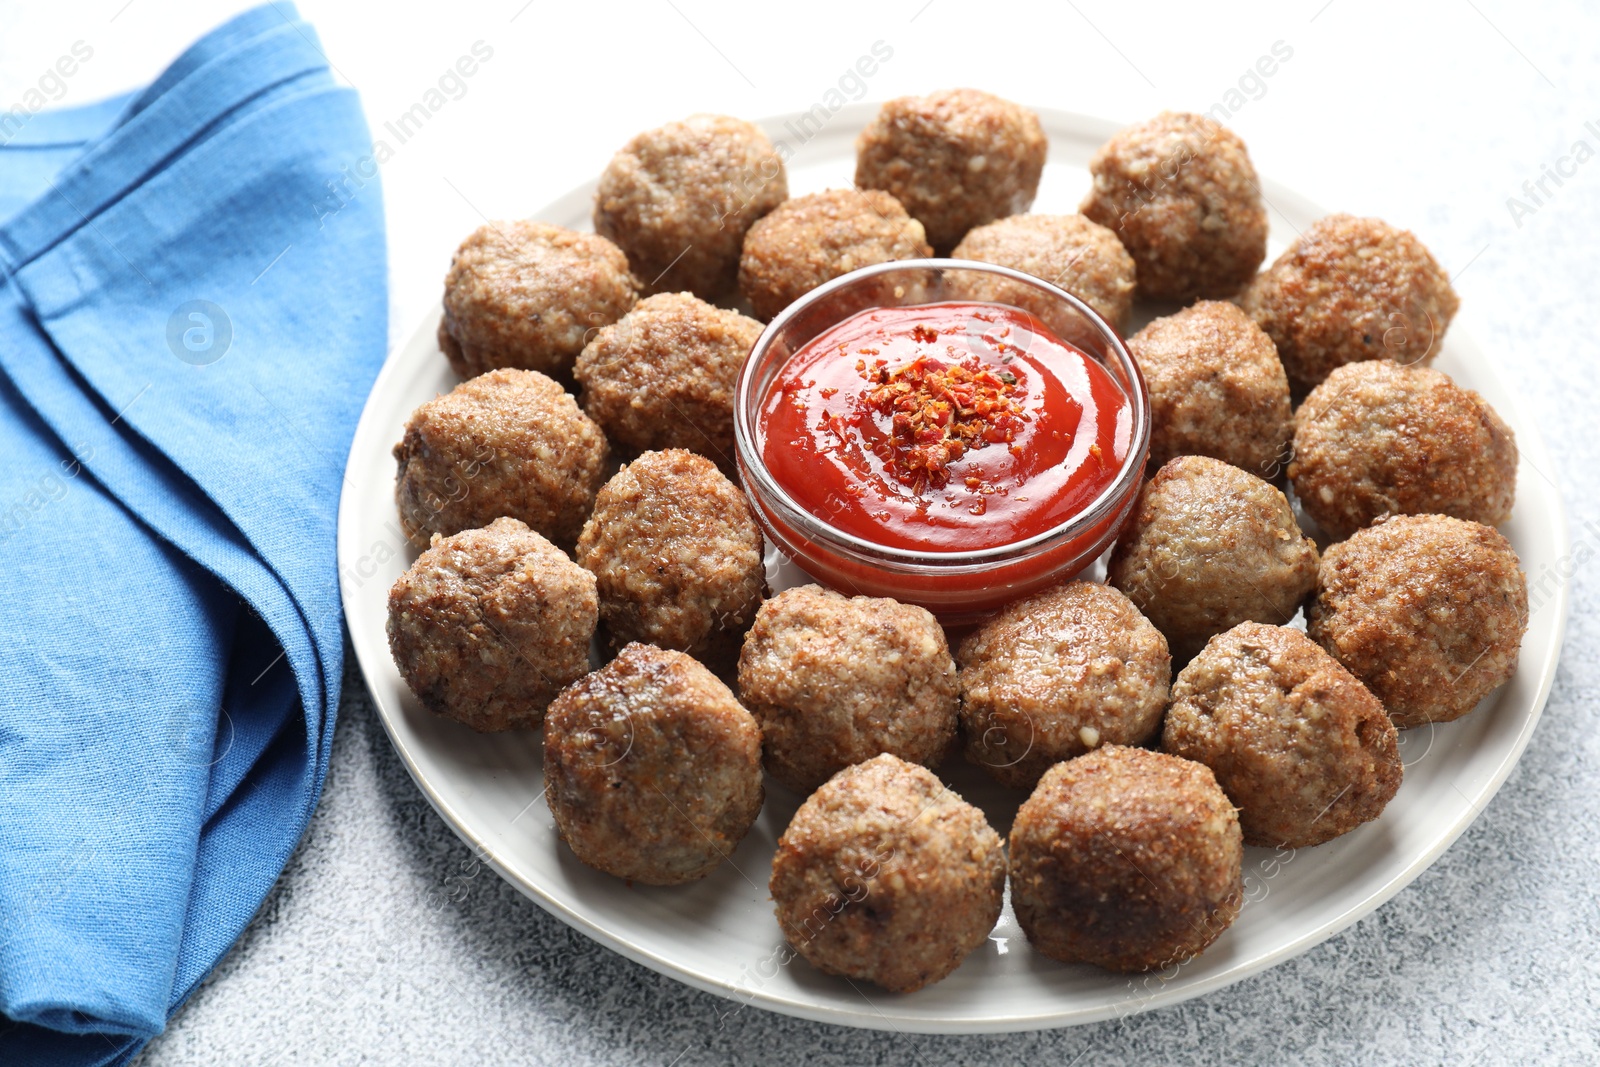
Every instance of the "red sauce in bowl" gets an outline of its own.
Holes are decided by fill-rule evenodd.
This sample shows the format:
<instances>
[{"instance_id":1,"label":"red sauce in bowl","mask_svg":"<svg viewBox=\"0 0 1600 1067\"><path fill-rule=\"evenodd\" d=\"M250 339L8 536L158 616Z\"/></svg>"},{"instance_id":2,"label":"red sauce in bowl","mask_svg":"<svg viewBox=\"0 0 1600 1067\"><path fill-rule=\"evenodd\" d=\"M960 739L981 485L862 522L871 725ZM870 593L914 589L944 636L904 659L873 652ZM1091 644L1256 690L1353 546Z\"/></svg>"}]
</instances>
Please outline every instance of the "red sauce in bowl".
<instances>
[{"instance_id":1,"label":"red sauce in bowl","mask_svg":"<svg viewBox=\"0 0 1600 1067\"><path fill-rule=\"evenodd\" d=\"M833 325L794 353L773 378L759 414L759 446L768 472L804 510L843 532L883 546L939 553L996 548L1048 532L1091 504L1117 477L1130 445L1131 413L1126 395L1100 363L1054 335L1040 320L1016 308L982 303L942 303L866 310Z\"/></svg>"}]
</instances>

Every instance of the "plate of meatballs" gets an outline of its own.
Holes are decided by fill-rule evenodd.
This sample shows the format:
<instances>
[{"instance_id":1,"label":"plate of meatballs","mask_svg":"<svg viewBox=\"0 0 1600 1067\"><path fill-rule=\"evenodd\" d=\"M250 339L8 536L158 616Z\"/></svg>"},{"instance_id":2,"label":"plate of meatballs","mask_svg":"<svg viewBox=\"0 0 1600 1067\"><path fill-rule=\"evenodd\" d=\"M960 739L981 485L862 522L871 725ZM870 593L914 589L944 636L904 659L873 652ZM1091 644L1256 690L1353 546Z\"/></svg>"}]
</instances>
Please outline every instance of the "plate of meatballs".
<instances>
[{"instance_id":1,"label":"plate of meatballs","mask_svg":"<svg viewBox=\"0 0 1600 1067\"><path fill-rule=\"evenodd\" d=\"M422 792L488 865L553 914L633 960L726 998L725 1015L757 1007L839 1024L920 1032L1016 1031L1118 1018L1217 989L1306 950L1369 913L1425 870L1485 808L1527 744L1547 696L1565 628L1565 517L1542 440L1457 317L1460 299L1433 253L1401 225L1327 211L1257 175L1243 140L1206 116L1168 112L1128 126L1024 106L967 88L842 109L797 147L783 116L761 123L701 114L635 136L587 184L521 220L491 221L466 237L446 269L441 307L382 369L353 442L340 516L341 588L354 647L384 727ZM988 551L1027 542L1003 520L1048 481L1020 481L1033 423L1085 465L1068 480L1098 524L1074 535L1072 568L996 607L981 566L961 571L979 611L955 611L904 546L953 524ZM844 500L773 483L768 415L816 383L753 373L757 359L848 359L814 401L816 484L858 478ZM870 523L895 521L893 548L822 569L806 555L848 504L862 524L838 543L871 542ZM1099 394L1025 350L1031 336L1107 368ZM833 340L864 315L911 360ZM775 494L805 513L785 526L765 502ZM928 308L970 326L940 333Z\"/></svg>"}]
</instances>

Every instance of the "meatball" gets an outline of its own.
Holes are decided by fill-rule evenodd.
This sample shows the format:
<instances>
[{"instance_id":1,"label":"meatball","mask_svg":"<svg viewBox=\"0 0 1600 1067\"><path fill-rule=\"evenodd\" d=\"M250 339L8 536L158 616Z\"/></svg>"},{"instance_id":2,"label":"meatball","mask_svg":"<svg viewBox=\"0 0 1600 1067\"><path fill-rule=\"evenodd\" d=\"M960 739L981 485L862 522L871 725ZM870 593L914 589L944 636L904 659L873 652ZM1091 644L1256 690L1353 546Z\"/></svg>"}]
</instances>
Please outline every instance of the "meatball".
<instances>
[{"instance_id":1,"label":"meatball","mask_svg":"<svg viewBox=\"0 0 1600 1067\"><path fill-rule=\"evenodd\" d=\"M595 579L544 538L517 519L501 517L488 526L435 539L389 591L387 631L392 657L406 683L426 709L484 732L539 725L548 704L564 686L585 674L598 613Z\"/></svg>"},{"instance_id":2,"label":"meatball","mask_svg":"<svg viewBox=\"0 0 1600 1067\"><path fill-rule=\"evenodd\" d=\"M1113 232L1081 215L1015 215L971 230L954 249L952 257L1000 265L1028 273L1078 296L1120 333L1126 329L1135 285L1135 264ZM1034 289L993 275L956 273L949 276L952 295L961 299L1008 304L1022 308L1052 325L1063 339L1070 340L1084 328L1075 321L1060 324L1058 305Z\"/></svg>"},{"instance_id":3,"label":"meatball","mask_svg":"<svg viewBox=\"0 0 1600 1067\"><path fill-rule=\"evenodd\" d=\"M1403 774L1396 731L1379 700L1323 649L1297 629L1245 622L1214 638L1179 674L1162 732L1162 750L1207 765L1236 807L1245 844L1289 848L1319 845L1378 817L1397 791Z\"/></svg>"},{"instance_id":4,"label":"meatball","mask_svg":"<svg viewBox=\"0 0 1600 1067\"><path fill-rule=\"evenodd\" d=\"M1229 297L1247 283L1265 258L1268 220L1256 173L1240 137L1203 115L1165 112L1120 131L1094 153L1089 165L1094 184L1079 208L1085 216L1115 231L1136 262L1139 293L1150 298L1188 301L1198 297Z\"/></svg>"},{"instance_id":5,"label":"meatball","mask_svg":"<svg viewBox=\"0 0 1600 1067\"><path fill-rule=\"evenodd\" d=\"M1318 575L1318 593L1307 612L1307 632L1368 687L1383 703L1395 725L1402 728L1454 720L1472 710L1482 698L1513 676L1529 615L1526 581L1514 549L1499 532L1482 524L1440 515L1383 518L1326 551Z\"/></svg>"},{"instance_id":6,"label":"meatball","mask_svg":"<svg viewBox=\"0 0 1600 1067\"><path fill-rule=\"evenodd\" d=\"M455 372L466 379L504 366L532 370L559 377L568 373L590 330L615 322L632 306L637 296L625 255L606 238L532 221L491 221L469 236L455 254L445 281L444 310L437 340Z\"/></svg>"},{"instance_id":7,"label":"meatball","mask_svg":"<svg viewBox=\"0 0 1600 1067\"><path fill-rule=\"evenodd\" d=\"M1005 785L1031 789L1049 766L1105 744L1141 745L1159 730L1171 678L1171 661L1166 640L1120 591L1099 583L1073 581L1009 605L962 641L957 652L963 700L960 716L968 757Z\"/></svg>"},{"instance_id":8,"label":"meatball","mask_svg":"<svg viewBox=\"0 0 1600 1067\"><path fill-rule=\"evenodd\" d=\"M567 687L551 705L544 724L545 794L559 834L585 864L618 877L653 885L672 885L703 878L731 854L757 817L763 802L759 728L752 716L710 671L686 654L636 643L626 646L614 661Z\"/></svg>"},{"instance_id":9,"label":"meatball","mask_svg":"<svg viewBox=\"0 0 1600 1067\"><path fill-rule=\"evenodd\" d=\"M1244 621L1288 623L1315 584L1319 558L1315 544L1300 531L1285 495L1262 480L1227 463L1207 457L1187 456L1168 461L1141 490L1131 523L1118 542L1108 563L1108 581L1126 594L1166 637L1174 655L1185 662L1212 636Z\"/></svg>"},{"instance_id":10,"label":"meatball","mask_svg":"<svg viewBox=\"0 0 1600 1067\"><path fill-rule=\"evenodd\" d=\"M601 617L614 644L639 641L691 653L720 670L731 669L741 638L760 604L765 590L762 537L742 493L707 458L682 450L645 452L605 483L577 544L576 560L597 577Z\"/></svg>"},{"instance_id":11,"label":"meatball","mask_svg":"<svg viewBox=\"0 0 1600 1067\"><path fill-rule=\"evenodd\" d=\"M770 319L805 293L826 282L863 266L932 255L922 227L891 194L875 190L833 190L790 199L752 226L745 239L739 269L739 287L759 318Z\"/></svg>"},{"instance_id":12,"label":"meatball","mask_svg":"<svg viewBox=\"0 0 1600 1067\"><path fill-rule=\"evenodd\" d=\"M856 186L883 190L895 196L910 214L923 224L929 244L942 253L954 247L971 228L1027 210L1034 201L1049 145L1036 114L1022 107L976 89L939 90L925 97L904 97L887 102L857 139Z\"/></svg>"},{"instance_id":13,"label":"meatball","mask_svg":"<svg viewBox=\"0 0 1600 1067\"><path fill-rule=\"evenodd\" d=\"M772 867L770 891L784 936L797 952L825 973L868 980L894 992L912 992L949 975L990 933L1001 913L1006 866L1001 840L980 811L946 788L932 772L887 753L839 772L804 802L779 840Z\"/></svg>"},{"instance_id":14,"label":"meatball","mask_svg":"<svg viewBox=\"0 0 1600 1067\"><path fill-rule=\"evenodd\" d=\"M1108 746L1052 767L1017 813L1010 835L1010 885L1013 910L1031 945L1046 956L1067 962L1086 962L1117 971L1143 971L1175 965L1203 951L1235 920L1242 904L1242 838L1235 810L1206 766L1170 755L1122 746Z\"/></svg>"},{"instance_id":15,"label":"meatball","mask_svg":"<svg viewBox=\"0 0 1600 1067\"><path fill-rule=\"evenodd\" d=\"M592 506L605 474L609 448L602 432L555 381L538 372L506 368L482 374L419 406L407 422L402 440L392 450L397 463L396 500L404 536L420 544L431 534L448 534L486 525L502 515L519 519L563 548L570 548Z\"/></svg>"},{"instance_id":16,"label":"meatball","mask_svg":"<svg viewBox=\"0 0 1600 1067\"><path fill-rule=\"evenodd\" d=\"M580 356L573 371L583 390L583 409L603 428L611 444L632 451L678 448L699 452L731 472L734 463L733 398L738 373L761 332L761 324L736 312L720 309L686 293L649 296L619 322L599 331Z\"/></svg>"},{"instance_id":17,"label":"meatball","mask_svg":"<svg viewBox=\"0 0 1600 1067\"><path fill-rule=\"evenodd\" d=\"M1513 432L1478 393L1458 386L1445 374L1431 368L1403 366L1386 361L1365 361L1340 367L1311 392L1298 411L1290 476L1303 508L1334 540L1341 540L1382 514L1443 514L1496 526L1511 517L1518 456Z\"/></svg>"},{"instance_id":18,"label":"meatball","mask_svg":"<svg viewBox=\"0 0 1600 1067\"><path fill-rule=\"evenodd\" d=\"M411 541L487 525L503 515L518 518L563 548L572 545L606 475L606 436L578 407L578 402L542 373L506 368L471 378L414 410L395 449L395 503L400 511L400 528Z\"/></svg>"},{"instance_id":19,"label":"meatball","mask_svg":"<svg viewBox=\"0 0 1600 1067\"><path fill-rule=\"evenodd\" d=\"M767 136L755 125L732 117L698 114L637 135L610 161L597 186L594 214L594 230L622 247L641 289L646 293L688 291L709 301L734 288L743 239L752 224L788 197L785 165Z\"/></svg>"},{"instance_id":20,"label":"meatball","mask_svg":"<svg viewBox=\"0 0 1600 1067\"><path fill-rule=\"evenodd\" d=\"M1444 271L1420 240L1377 219L1338 214L1316 221L1241 294L1240 303L1274 341L1294 392L1301 396L1343 364L1383 358L1401 364L1424 364L1434 358L1460 302Z\"/></svg>"},{"instance_id":21,"label":"meatball","mask_svg":"<svg viewBox=\"0 0 1600 1067\"><path fill-rule=\"evenodd\" d=\"M1277 478L1287 460L1294 427L1288 383L1271 339L1232 303L1202 301L1175 314L1152 321L1128 341L1128 347L1144 375L1152 406L1150 465L1157 468L1181 454L1212 456L1270 481Z\"/></svg>"},{"instance_id":22,"label":"meatball","mask_svg":"<svg viewBox=\"0 0 1600 1067\"><path fill-rule=\"evenodd\" d=\"M842 768L886 752L915 763L935 766L954 743L960 697L956 668L940 625L926 609L886 599L847 597L813 584L784 591L761 606L737 662L739 693L762 724L766 770L796 792L808 793Z\"/></svg>"}]
</instances>

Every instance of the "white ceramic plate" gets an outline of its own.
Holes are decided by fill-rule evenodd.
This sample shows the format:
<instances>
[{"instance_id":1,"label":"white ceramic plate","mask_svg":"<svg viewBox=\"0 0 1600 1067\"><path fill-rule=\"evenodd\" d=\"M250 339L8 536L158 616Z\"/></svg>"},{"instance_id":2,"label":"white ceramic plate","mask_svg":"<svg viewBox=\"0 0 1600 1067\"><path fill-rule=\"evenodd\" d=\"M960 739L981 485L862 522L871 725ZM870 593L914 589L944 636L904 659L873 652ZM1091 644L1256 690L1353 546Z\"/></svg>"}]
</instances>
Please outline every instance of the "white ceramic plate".
<instances>
[{"instance_id":1,"label":"white ceramic plate","mask_svg":"<svg viewBox=\"0 0 1600 1067\"><path fill-rule=\"evenodd\" d=\"M1568 603L1559 568L1569 562L1564 514L1542 438L1461 320L1450 331L1436 365L1485 395L1514 428L1522 454L1515 517L1504 529L1530 578L1532 610L1518 674L1465 719L1401 733L1405 783L1381 819L1324 846L1292 853L1246 848L1246 904L1237 922L1201 957L1166 973L1129 978L1054 962L1031 951L1008 906L990 939L949 978L915 994L895 995L819 973L801 959L787 963L766 887L775 842L802 799L769 780L765 810L730 862L702 882L675 888L634 887L583 866L558 839L545 801L538 732L481 736L422 710L396 672L385 640L386 592L415 556L400 535L393 502L394 462L389 452L413 408L457 383L435 343L436 312L391 357L377 380L354 439L338 523L343 600L355 650L384 726L419 787L449 825L497 871L546 910L630 959L730 1000L727 1012L757 1007L843 1025L925 1032L993 1032L1053 1027L1120 1017L1215 990L1305 951L1369 913L1426 869L1484 809L1525 748L1549 692L1563 636ZM802 145L783 116L763 125L797 150L788 167L792 195L851 183L854 137L876 110L872 105L847 106ZM1050 142L1049 159L1034 211L1072 212L1087 186L1088 156L1115 130L1112 123L1064 113L1040 111ZM957 761L944 777L1005 835L1020 798ZM1272 256L1324 210L1269 182L1263 185L1272 213ZM590 229L592 185L574 190L532 217L581 230ZM777 585L793 584L795 568L785 563L772 573Z\"/></svg>"}]
</instances>

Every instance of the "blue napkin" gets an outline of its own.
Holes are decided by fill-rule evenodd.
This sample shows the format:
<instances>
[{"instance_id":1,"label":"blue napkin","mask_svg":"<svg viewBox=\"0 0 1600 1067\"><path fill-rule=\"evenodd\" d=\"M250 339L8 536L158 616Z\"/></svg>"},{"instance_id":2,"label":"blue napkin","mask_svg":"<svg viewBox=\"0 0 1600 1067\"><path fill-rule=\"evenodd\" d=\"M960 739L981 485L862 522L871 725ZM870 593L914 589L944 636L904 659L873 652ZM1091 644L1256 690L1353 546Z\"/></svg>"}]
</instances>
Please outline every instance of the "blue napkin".
<instances>
[{"instance_id":1,"label":"blue napkin","mask_svg":"<svg viewBox=\"0 0 1600 1067\"><path fill-rule=\"evenodd\" d=\"M0 1013L0 1064L123 1064L156 1032L241 934L305 831L325 775L342 674L343 640L335 557L335 521L344 464L355 423L386 350L386 262L377 167L356 93L334 84L314 32L287 3L252 9L200 40L146 90L90 107L32 116L0 141L0 560Z\"/></svg>"}]
</instances>

